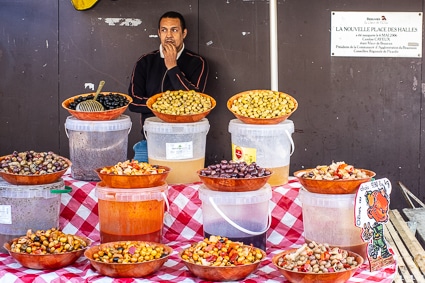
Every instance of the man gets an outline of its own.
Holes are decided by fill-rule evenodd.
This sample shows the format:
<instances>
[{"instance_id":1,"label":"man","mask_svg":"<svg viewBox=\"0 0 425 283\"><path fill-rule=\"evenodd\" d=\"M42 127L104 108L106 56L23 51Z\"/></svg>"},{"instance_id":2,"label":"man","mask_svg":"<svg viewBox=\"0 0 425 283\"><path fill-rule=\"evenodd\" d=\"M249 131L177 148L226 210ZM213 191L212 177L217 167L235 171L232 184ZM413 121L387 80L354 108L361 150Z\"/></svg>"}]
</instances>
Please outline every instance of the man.
<instances>
[{"instance_id":1,"label":"man","mask_svg":"<svg viewBox=\"0 0 425 283\"><path fill-rule=\"evenodd\" d=\"M145 54L139 58L135 65L131 78L129 89L129 93L132 97L133 101L129 106L130 111L141 113L141 125L143 126L145 118L153 116L152 112L146 106L147 99L155 94L169 90L194 90L200 92L204 92L206 85L208 74L208 66L206 60L199 55L185 48L184 40L187 35L187 30L184 18L179 12L170 11L162 15L159 21L158 29L158 33L161 43L158 50Z\"/></svg>"}]
</instances>

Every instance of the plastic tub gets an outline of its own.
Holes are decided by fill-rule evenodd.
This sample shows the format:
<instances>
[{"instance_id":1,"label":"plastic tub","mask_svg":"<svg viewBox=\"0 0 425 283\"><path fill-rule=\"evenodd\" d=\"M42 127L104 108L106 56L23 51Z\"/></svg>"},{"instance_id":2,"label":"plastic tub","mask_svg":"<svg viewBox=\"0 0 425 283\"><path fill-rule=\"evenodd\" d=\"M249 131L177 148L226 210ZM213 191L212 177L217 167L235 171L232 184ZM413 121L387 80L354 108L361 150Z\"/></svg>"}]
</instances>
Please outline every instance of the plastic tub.
<instances>
[{"instance_id":1,"label":"plastic tub","mask_svg":"<svg viewBox=\"0 0 425 283\"><path fill-rule=\"evenodd\" d=\"M321 194L311 193L301 188L299 195L300 200L302 204L302 210L304 230L304 235L306 242L315 241L319 243L325 243L355 252L359 254L365 259L367 259L366 253L367 243L362 240L361 235L361 228L355 226L355 220L354 208L355 198L355 194Z\"/></svg>"},{"instance_id":2,"label":"plastic tub","mask_svg":"<svg viewBox=\"0 0 425 283\"><path fill-rule=\"evenodd\" d=\"M168 204L166 195L168 190L168 184L156 187L136 189L131 189L113 188L105 187L102 183L98 183L95 190L98 202L100 237L102 243L115 241L128 240L150 241L159 243L162 242L162 232L164 220L164 216L165 204Z\"/></svg>"},{"instance_id":3,"label":"plastic tub","mask_svg":"<svg viewBox=\"0 0 425 283\"><path fill-rule=\"evenodd\" d=\"M247 124L237 119L230 120L228 130L231 135L232 151L232 160L237 161L244 161L248 163L256 162L259 166L271 169L274 173L270 178L268 183L273 186L282 185L288 182L290 162L290 157L294 150L294 143L291 135L294 131L294 125L292 121L288 119L278 124L268 125Z\"/></svg>"},{"instance_id":4,"label":"plastic tub","mask_svg":"<svg viewBox=\"0 0 425 283\"><path fill-rule=\"evenodd\" d=\"M272 196L271 186L267 184L260 189L255 191L241 192L229 192L213 191L208 189L203 185L199 187L199 197L202 202L203 223L204 237L208 237L211 235L219 235L227 237L234 241L241 241L245 244L252 244L257 247L265 250L266 247L267 233L271 221L270 217L269 202Z\"/></svg>"},{"instance_id":5,"label":"plastic tub","mask_svg":"<svg viewBox=\"0 0 425 283\"><path fill-rule=\"evenodd\" d=\"M188 183L199 182L199 178L196 172L205 167L205 160L206 138L210 126L208 120L205 118L198 122L188 123L167 123L156 117L152 117L145 120L143 128L147 138L148 160L150 164L169 166L172 169L167 178L168 184Z\"/></svg>"},{"instance_id":6,"label":"plastic tub","mask_svg":"<svg viewBox=\"0 0 425 283\"><path fill-rule=\"evenodd\" d=\"M71 174L74 179L89 181L96 181L100 179L94 170L99 167L116 165L114 164L127 160L128 135L131 129L132 123L129 116L122 115L115 120L101 121L91 121L79 120L72 116L67 117L65 124L66 131L69 141L70 159L72 163L71 170Z\"/></svg>"},{"instance_id":7,"label":"plastic tub","mask_svg":"<svg viewBox=\"0 0 425 283\"><path fill-rule=\"evenodd\" d=\"M62 179L52 184L38 185L12 185L0 178L0 241L1 245L0 250L4 252L3 243L20 236L26 235L28 229L37 230L45 230L60 226L59 222L61 199L61 194L54 191L63 192L65 187Z\"/></svg>"}]
</instances>

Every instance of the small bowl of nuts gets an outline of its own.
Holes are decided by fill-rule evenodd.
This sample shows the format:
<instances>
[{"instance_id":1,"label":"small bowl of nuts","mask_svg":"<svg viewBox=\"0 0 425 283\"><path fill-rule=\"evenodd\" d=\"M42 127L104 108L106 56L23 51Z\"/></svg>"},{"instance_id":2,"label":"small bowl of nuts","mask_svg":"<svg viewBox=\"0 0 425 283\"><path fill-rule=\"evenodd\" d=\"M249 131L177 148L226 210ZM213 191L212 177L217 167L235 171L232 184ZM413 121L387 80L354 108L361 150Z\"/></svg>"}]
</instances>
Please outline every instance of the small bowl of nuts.
<instances>
[{"instance_id":1,"label":"small bowl of nuts","mask_svg":"<svg viewBox=\"0 0 425 283\"><path fill-rule=\"evenodd\" d=\"M282 92L269 90L249 90L237 94L228 99L227 103L227 107L235 116L237 118L243 122L249 124L277 124L282 122L289 118L295 111L298 107L297 101L290 95Z\"/></svg>"},{"instance_id":2,"label":"small bowl of nuts","mask_svg":"<svg viewBox=\"0 0 425 283\"><path fill-rule=\"evenodd\" d=\"M163 185L166 181L166 179L171 170L168 166L154 165L143 162L139 162L136 160L128 160L123 162L120 162L113 166L97 168L95 171L105 186L112 188L149 188Z\"/></svg>"},{"instance_id":3,"label":"small bowl of nuts","mask_svg":"<svg viewBox=\"0 0 425 283\"><path fill-rule=\"evenodd\" d=\"M225 237L217 236L211 236L201 241L193 244L188 248L182 250L179 255L181 259L189 270L196 276L204 280L211 281L238 281L242 280L251 274L256 271L261 262L266 258L266 253L262 250L251 245L245 245L240 242L234 242ZM214 250L219 250L221 255L214 255ZM211 255L205 258L206 253Z\"/></svg>"},{"instance_id":4,"label":"small bowl of nuts","mask_svg":"<svg viewBox=\"0 0 425 283\"><path fill-rule=\"evenodd\" d=\"M85 250L92 242L86 237L63 233L60 229L53 228L48 230L38 230L32 233L32 230L28 230L26 235L12 240L4 244L4 248L8 251L11 256L24 267L34 269L58 269L72 264L83 255Z\"/></svg>"},{"instance_id":5,"label":"small bowl of nuts","mask_svg":"<svg viewBox=\"0 0 425 283\"><path fill-rule=\"evenodd\" d=\"M319 165L314 168L301 170L294 172L294 176L297 177L302 186L308 191L312 193L327 194L351 194L356 192L362 183L369 182L377 174L374 172L369 170L356 168L352 165L347 164L342 161L340 162L334 162L330 165Z\"/></svg>"},{"instance_id":6,"label":"small bowl of nuts","mask_svg":"<svg viewBox=\"0 0 425 283\"><path fill-rule=\"evenodd\" d=\"M263 187L267 182L273 173L271 170L259 166L254 162L248 165L246 162L239 162L223 160L220 163L211 165L207 167L197 171L198 176L205 186L211 190L217 191L238 192L254 191Z\"/></svg>"},{"instance_id":7,"label":"small bowl of nuts","mask_svg":"<svg viewBox=\"0 0 425 283\"><path fill-rule=\"evenodd\" d=\"M0 176L9 183L15 185L34 185L49 184L59 180L72 164L70 160L64 157L58 155L52 152L36 152L32 150L31 151L19 152L15 151L10 155L0 157Z\"/></svg>"},{"instance_id":8,"label":"small bowl of nuts","mask_svg":"<svg viewBox=\"0 0 425 283\"><path fill-rule=\"evenodd\" d=\"M144 277L153 273L160 269L168 259L173 252L173 249L167 245L153 242L137 241L116 241L93 246L86 250L84 254L89 260L94 269L99 273L103 275L115 278L123 277L136 278Z\"/></svg>"},{"instance_id":9,"label":"small bowl of nuts","mask_svg":"<svg viewBox=\"0 0 425 283\"><path fill-rule=\"evenodd\" d=\"M312 242L297 249L291 249L274 255L272 259L272 263L289 282L294 283L308 282L327 283L340 283L347 282L358 270L362 266L364 259L359 255L353 252L341 249L337 247L331 247L325 245Z\"/></svg>"},{"instance_id":10,"label":"small bowl of nuts","mask_svg":"<svg viewBox=\"0 0 425 283\"><path fill-rule=\"evenodd\" d=\"M101 121L112 120L117 118L124 113L128 106L133 100L131 96L123 93L113 92L100 92L97 101L101 103L105 110L103 111L91 111L89 112L76 110L78 104L83 101L89 100L94 98L95 93L87 93L74 96L67 99L62 102L62 107L67 110L70 114L80 120L97 121Z\"/></svg>"},{"instance_id":11,"label":"small bowl of nuts","mask_svg":"<svg viewBox=\"0 0 425 283\"><path fill-rule=\"evenodd\" d=\"M210 112L216 106L216 102L214 98L206 94L197 92L192 90L187 91L181 90L174 91L168 91L161 93L159 93L149 98L146 103L147 107L153 112L155 116L168 123L190 123L197 122L206 117Z\"/></svg>"}]
</instances>

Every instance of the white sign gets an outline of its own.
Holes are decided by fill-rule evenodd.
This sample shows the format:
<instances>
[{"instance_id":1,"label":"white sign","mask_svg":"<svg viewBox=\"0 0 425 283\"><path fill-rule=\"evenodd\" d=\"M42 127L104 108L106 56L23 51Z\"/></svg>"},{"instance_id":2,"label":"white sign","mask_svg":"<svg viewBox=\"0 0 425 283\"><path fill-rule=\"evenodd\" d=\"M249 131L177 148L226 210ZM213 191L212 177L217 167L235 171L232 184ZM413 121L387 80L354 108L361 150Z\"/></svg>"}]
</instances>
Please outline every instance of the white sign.
<instances>
[{"instance_id":1,"label":"white sign","mask_svg":"<svg viewBox=\"0 0 425 283\"><path fill-rule=\"evenodd\" d=\"M362 57L407 57L422 58L422 12L339 12L333 11L331 14L331 56Z\"/></svg>"}]
</instances>

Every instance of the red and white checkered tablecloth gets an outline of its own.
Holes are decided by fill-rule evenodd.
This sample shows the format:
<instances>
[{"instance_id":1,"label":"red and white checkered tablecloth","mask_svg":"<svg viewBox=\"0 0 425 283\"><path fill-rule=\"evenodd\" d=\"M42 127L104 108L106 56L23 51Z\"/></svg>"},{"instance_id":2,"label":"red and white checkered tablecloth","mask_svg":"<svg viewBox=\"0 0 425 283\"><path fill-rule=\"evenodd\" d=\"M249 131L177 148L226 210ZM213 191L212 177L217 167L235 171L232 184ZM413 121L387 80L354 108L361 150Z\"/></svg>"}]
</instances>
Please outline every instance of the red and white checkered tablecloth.
<instances>
[{"instance_id":1,"label":"red and white checkered tablecloth","mask_svg":"<svg viewBox=\"0 0 425 283\"><path fill-rule=\"evenodd\" d=\"M163 267L155 273L144 278L124 278L116 279L100 275L92 268L89 261L83 256L72 265L58 270L31 270L23 267L7 254L0 253L0 282L29 282L41 283L50 282L56 283L69 282L115 282L119 283L142 282L207 282L192 275L178 257L178 253L190 244L203 239L202 213L201 202L198 197L198 189L200 183L185 185L170 185L168 191L169 211L165 213L164 220L163 241L175 250ZM289 183L283 186L273 187L271 204L272 214L272 222L267 234L267 257L262 263L257 271L241 282L247 283L264 282L268 283L283 282L288 282L273 265L271 261L273 255L283 250L300 246L304 241L301 203L297 197L301 185L291 176ZM85 182L72 179L67 173L63 178L66 185L72 187L72 192L68 194L62 194L61 205L60 226L65 233L71 233L89 237L96 245L100 241L97 199L95 195L95 182ZM393 281L397 268L395 264L376 272L369 272L366 264L347 282L374 282L389 283Z\"/></svg>"}]
</instances>

